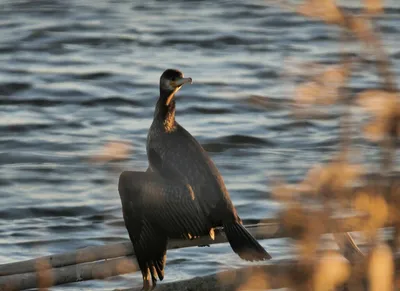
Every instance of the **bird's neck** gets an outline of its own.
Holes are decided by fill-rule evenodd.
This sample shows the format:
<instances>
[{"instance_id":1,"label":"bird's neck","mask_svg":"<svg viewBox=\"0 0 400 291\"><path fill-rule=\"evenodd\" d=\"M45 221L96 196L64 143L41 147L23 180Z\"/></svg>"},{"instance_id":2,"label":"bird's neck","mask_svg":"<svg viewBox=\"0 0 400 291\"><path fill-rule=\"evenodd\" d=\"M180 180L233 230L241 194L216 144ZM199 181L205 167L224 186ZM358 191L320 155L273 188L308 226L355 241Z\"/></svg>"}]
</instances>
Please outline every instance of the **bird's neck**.
<instances>
[{"instance_id":1,"label":"bird's neck","mask_svg":"<svg viewBox=\"0 0 400 291\"><path fill-rule=\"evenodd\" d=\"M161 91L160 93L160 97L157 103L155 111L155 115L154 117L161 121L162 121L165 131L170 132L174 131L175 127L176 127L175 116L175 103L174 96L170 95L175 93L174 92L170 93ZM167 100L169 100L169 102L167 105Z\"/></svg>"}]
</instances>

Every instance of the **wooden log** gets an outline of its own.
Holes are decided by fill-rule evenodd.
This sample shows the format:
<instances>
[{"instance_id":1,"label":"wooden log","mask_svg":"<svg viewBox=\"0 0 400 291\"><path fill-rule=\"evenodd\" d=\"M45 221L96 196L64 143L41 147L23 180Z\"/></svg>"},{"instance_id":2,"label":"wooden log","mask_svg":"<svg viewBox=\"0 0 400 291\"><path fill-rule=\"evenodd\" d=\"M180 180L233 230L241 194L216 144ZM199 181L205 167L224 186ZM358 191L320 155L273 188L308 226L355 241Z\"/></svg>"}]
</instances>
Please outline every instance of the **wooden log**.
<instances>
[{"instance_id":1,"label":"wooden log","mask_svg":"<svg viewBox=\"0 0 400 291\"><path fill-rule=\"evenodd\" d=\"M34 259L0 265L0 276L24 273L35 272L39 264L41 265L41 269L47 269L56 268L101 260L134 255L133 247L130 241L127 240L123 242L102 246L89 247L66 253L46 256ZM221 229L216 229L215 234L215 241L213 241L208 237L202 237L195 240L170 240L168 244L168 249L171 249L210 244L226 242L225 235ZM278 231L279 227L278 222L272 218L270 222L254 225L246 225L250 232L258 239L262 239L279 237L280 235ZM44 261L48 262L47 264L43 264Z\"/></svg>"},{"instance_id":2,"label":"wooden log","mask_svg":"<svg viewBox=\"0 0 400 291\"><path fill-rule=\"evenodd\" d=\"M131 242L127 240L126 242L117 243L101 246L87 247L66 253L46 256L34 259L0 265L0 276L24 273L35 272L40 264L41 270L46 269L57 268L72 265L95 261L126 256L134 254ZM47 262L46 266L43 262Z\"/></svg>"},{"instance_id":3,"label":"wooden log","mask_svg":"<svg viewBox=\"0 0 400 291\"><path fill-rule=\"evenodd\" d=\"M6 270L8 265L14 270L18 272L11 275L0 276L0 290L5 291L23 290L33 288L42 288L74 282L97 279L102 279L118 275L134 272L138 270L138 266L134 256L124 257L129 253L133 253L133 249L129 241L123 243L94 248L97 261L99 258L108 259L108 255L117 255L121 257L108 260L82 264L72 264L64 267L52 268L54 262L58 264L67 262L69 263L90 259L95 257L87 252L92 253L92 248L88 248L66 254L55 256L49 256L27 261L8 264L2 266L2 270ZM208 237L203 237L193 240L170 240L168 244L168 249L184 248L185 247L208 245L227 242L225 235L220 228L215 233L215 240ZM246 227L257 239L281 237L280 226L276 223L259 225L250 225ZM32 269L31 271L22 273L15 268L21 266L26 270ZM82 258L78 258L81 253ZM104 249L104 254L101 253Z\"/></svg>"},{"instance_id":4,"label":"wooden log","mask_svg":"<svg viewBox=\"0 0 400 291\"><path fill-rule=\"evenodd\" d=\"M138 269L135 257L131 256L129 257L125 257L91 263L81 264L52 269L39 270L34 272L4 276L0 277L0 291L16 291L34 288L44 288L63 284L88 280L101 279L124 274L134 272Z\"/></svg>"},{"instance_id":5,"label":"wooden log","mask_svg":"<svg viewBox=\"0 0 400 291\"><path fill-rule=\"evenodd\" d=\"M295 268L297 262L293 260L278 260L280 261L275 261L271 264L241 267L241 268L222 271L217 273L200 277L196 277L185 280L166 283L158 283L156 291L181 291L194 290L198 291L219 290L229 291L246 290L261 290L278 289L288 287L292 287L290 283L290 279L296 271ZM138 287L123 289L116 289L113 291L140 291L142 287ZM299 275L304 277L304 274Z\"/></svg>"},{"instance_id":6,"label":"wooden log","mask_svg":"<svg viewBox=\"0 0 400 291\"><path fill-rule=\"evenodd\" d=\"M5 291L12 291L23 290L33 288L44 288L74 282L96 279L102 279L113 276L120 275L137 271L138 269L135 257L130 257L120 258L98 262L64 267L56 269L58 271L48 270L42 271L39 275L32 273L19 274L2 277L0 279L0 290ZM250 266L234 270L230 270L202 278L197 278L180 282L176 282L158 285L157 290L185 290L187 282L195 283L193 290L210 290L207 286L213 285L212 291L217 286L235 290L234 286L238 287L240 285L251 279L254 274L268 276L270 285L274 281L273 287L277 288L284 287L285 277L288 271L292 269L294 261L286 260L281 261L275 261L273 264ZM141 290L141 285L140 287L126 290ZM207 282L210 279L214 281ZM7 277L7 280L2 279Z\"/></svg>"},{"instance_id":7,"label":"wooden log","mask_svg":"<svg viewBox=\"0 0 400 291\"><path fill-rule=\"evenodd\" d=\"M48 268L55 268L113 258L134 255L133 247L128 239L126 241L118 243L101 246L89 247L66 253L46 256L34 259L0 265L0 276L15 274L32 272L36 271L39 262L48 261L48 266L42 266L43 269ZM262 223L256 224L246 225L246 227L253 236L257 239L262 239L281 238L286 236L277 219L265 219ZM215 240L213 241L208 237L202 237L195 240L169 240L168 249L180 248L194 246L211 244L223 242L227 242L222 229L218 228L215 232ZM346 231L354 230L355 222L362 217L337 218L335 225L340 225L344 227L336 231Z\"/></svg>"},{"instance_id":8,"label":"wooden log","mask_svg":"<svg viewBox=\"0 0 400 291\"><path fill-rule=\"evenodd\" d=\"M185 280L158 284L156 291L187 291L191 290L202 291L216 290L231 291L245 290L260 291L281 289L296 290L312 290L313 280L312 273L313 267L295 260L279 260L269 264L242 267L237 269L231 269L200 277L196 277ZM362 271L359 282L354 286L354 279L351 275L347 278L342 278L343 281L335 282L340 284L334 289L330 289L327 285L325 290L349 291L347 290L368 291L372 291L371 287L365 282L368 282L368 267ZM141 291L141 286L139 287L120 289L116 289L113 291ZM395 272L399 272L400 258L395 256L395 263L396 267ZM325 281L332 284L331 278ZM392 290L399 290L397 286Z\"/></svg>"},{"instance_id":9,"label":"wooden log","mask_svg":"<svg viewBox=\"0 0 400 291\"><path fill-rule=\"evenodd\" d=\"M28 265L24 267L24 270L31 269L31 272L17 273L10 275L4 275L0 277L0 290L5 291L21 290L40 287L42 288L74 282L97 279L102 279L113 276L120 275L136 271L138 267L134 256L126 257L121 257L134 252L129 242L94 248L99 255L96 262L80 264L75 264L71 263L74 259L75 262L83 260L78 255L85 256L86 260L92 256L85 254L84 249L78 251L60 255L43 257L27 261ZM250 233L257 239L283 238L287 235L276 220L275 222L246 226ZM225 235L220 228L215 233L215 240L208 237L203 237L193 240L170 240L168 244L168 249L172 249L203 245L208 245L227 242ZM355 217L336 219L336 225L343 227L336 232L345 232L355 230L352 221ZM60 258L66 258L71 265L54 268L52 264L56 262L60 264L66 261L61 262ZM9 265L15 269L15 266L24 266L23 262L2 265L4 271ZM103 261L99 261L112 254L120 257ZM85 249L90 252L92 248ZM53 261L48 260L53 257Z\"/></svg>"},{"instance_id":10,"label":"wooden log","mask_svg":"<svg viewBox=\"0 0 400 291\"><path fill-rule=\"evenodd\" d=\"M51 255L23 261L4 264L0 264L0 276L24 273L35 272L39 263L41 270L68 266L101 260L134 255L133 248L130 241L127 240L122 242L101 246L88 247L67 253ZM262 220L257 224L245 224L250 233L257 239L264 239L279 238L287 236L279 223L279 219L271 218ZM217 228L215 232L215 242L207 237L202 237L195 240L170 240L168 244L168 249L171 249L210 244L222 242L227 242L224 234L222 228ZM363 216L355 216L351 217L337 218L335 224L343 227L337 232L355 230L357 223ZM46 265L42 263L46 261Z\"/></svg>"}]
</instances>

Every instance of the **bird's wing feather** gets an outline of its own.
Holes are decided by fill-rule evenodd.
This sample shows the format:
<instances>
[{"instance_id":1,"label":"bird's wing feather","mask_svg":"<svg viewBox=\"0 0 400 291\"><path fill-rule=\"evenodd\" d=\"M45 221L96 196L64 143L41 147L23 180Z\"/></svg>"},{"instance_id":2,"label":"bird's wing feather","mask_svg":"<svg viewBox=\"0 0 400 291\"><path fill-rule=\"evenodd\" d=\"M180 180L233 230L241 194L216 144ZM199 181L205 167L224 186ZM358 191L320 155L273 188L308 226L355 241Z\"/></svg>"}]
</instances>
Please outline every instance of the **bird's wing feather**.
<instances>
[{"instance_id":1,"label":"bird's wing feather","mask_svg":"<svg viewBox=\"0 0 400 291\"><path fill-rule=\"evenodd\" d=\"M128 229L132 234L134 242L141 236L144 219L158 226L167 236L178 235L186 236L190 234L192 236L197 236L204 232L207 221L201 210L197 200L190 186L176 181L170 181L153 172L140 172L126 171L121 174L119 184L119 191L123 207L124 217Z\"/></svg>"},{"instance_id":2,"label":"bird's wing feather","mask_svg":"<svg viewBox=\"0 0 400 291\"><path fill-rule=\"evenodd\" d=\"M189 186L166 180L159 175L148 168L146 172L137 172L129 171L123 172L120 176L118 188L122 204L124 221L134 248L135 252L144 280L147 285L151 275L153 282L158 277L161 281L164 276L164 269L166 257L167 240L171 234L189 238L203 234L207 221L203 215L194 196L193 192Z\"/></svg>"},{"instance_id":3,"label":"bird's wing feather","mask_svg":"<svg viewBox=\"0 0 400 291\"><path fill-rule=\"evenodd\" d=\"M150 274L154 282L157 277L162 281L164 277L164 269L166 261L166 254L168 237L163 233L159 231L157 227L156 227L145 219L142 222L141 232L140 236L133 245L135 252L136 258L144 276L148 281ZM131 233L129 228L127 226L129 234Z\"/></svg>"}]
</instances>

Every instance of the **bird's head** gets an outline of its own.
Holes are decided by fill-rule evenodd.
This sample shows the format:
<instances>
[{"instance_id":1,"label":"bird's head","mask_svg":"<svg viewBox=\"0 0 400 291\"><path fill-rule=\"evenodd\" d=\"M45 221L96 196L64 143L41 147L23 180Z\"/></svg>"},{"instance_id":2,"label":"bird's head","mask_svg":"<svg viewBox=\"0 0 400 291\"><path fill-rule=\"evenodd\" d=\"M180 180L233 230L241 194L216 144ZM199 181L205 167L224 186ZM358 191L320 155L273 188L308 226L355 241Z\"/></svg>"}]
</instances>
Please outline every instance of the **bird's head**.
<instances>
[{"instance_id":1,"label":"bird's head","mask_svg":"<svg viewBox=\"0 0 400 291\"><path fill-rule=\"evenodd\" d=\"M164 103L168 106L172 100L174 96L174 95L184 84L188 83L192 83L192 78L186 78L182 75L184 74L178 70L172 69L168 69L161 75L160 80L160 94L166 96L166 103Z\"/></svg>"}]
</instances>

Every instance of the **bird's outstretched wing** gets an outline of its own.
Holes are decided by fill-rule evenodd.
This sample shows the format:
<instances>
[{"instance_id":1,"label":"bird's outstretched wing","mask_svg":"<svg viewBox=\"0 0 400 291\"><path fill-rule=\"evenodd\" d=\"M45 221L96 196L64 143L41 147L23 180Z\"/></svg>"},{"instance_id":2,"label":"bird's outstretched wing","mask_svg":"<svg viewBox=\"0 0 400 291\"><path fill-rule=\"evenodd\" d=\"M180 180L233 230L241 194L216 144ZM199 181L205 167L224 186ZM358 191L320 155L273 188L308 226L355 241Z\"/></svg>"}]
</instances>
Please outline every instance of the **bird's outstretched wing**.
<instances>
[{"instance_id":1,"label":"bird's outstretched wing","mask_svg":"<svg viewBox=\"0 0 400 291\"><path fill-rule=\"evenodd\" d=\"M133 244L139 265L145 277L151 274L154 283L156 273L162 281L167 242L168 237L181 237L192 238L207 233L207 220L202 213L192 190L190 186L172 181L167 180L149 169L145 172L125 171L120 175L118 188L122 204L124 220L131 240Z\"/></svg>"},{"instance_id":2,"label":"bird's outstretched wing","mask_svg":"<svg viewBox=\"0 0 400 291\"><path fill-rule=\"evenodd\" d=\"M143 221L146 220L151 224L169 237L183 236L189 238L201 235L207 230L207 220L201 211L196 198L190 186L176 181L170 181L153 172L143 172L125 171L120 175L119 184L119 191L122 204L125 222L133 242L137 241L141 237L143 229Z\"/></svg>"}]
</instances>

